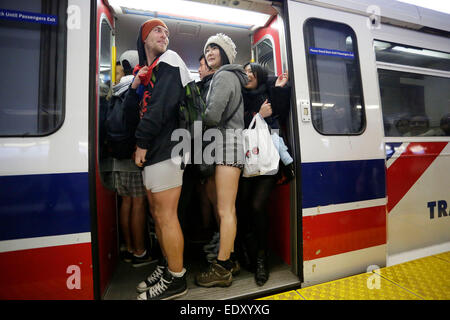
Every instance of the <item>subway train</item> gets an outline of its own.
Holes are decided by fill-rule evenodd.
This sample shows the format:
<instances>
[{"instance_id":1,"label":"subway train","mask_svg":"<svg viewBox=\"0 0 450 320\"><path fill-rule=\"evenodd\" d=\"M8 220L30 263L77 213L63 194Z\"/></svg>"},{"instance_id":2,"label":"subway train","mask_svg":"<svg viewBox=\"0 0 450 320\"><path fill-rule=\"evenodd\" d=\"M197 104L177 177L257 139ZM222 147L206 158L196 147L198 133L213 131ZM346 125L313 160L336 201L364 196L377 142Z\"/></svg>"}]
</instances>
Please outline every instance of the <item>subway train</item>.
<instances>
[{"instance_id":1,"label":"subway train","mask_svg":"<svg viewBox=\"0 0 450 320\"><path fill-rule=\"evenodd\" d=\"M115 78L115 63L125 50L135 49L139 25L154 16L164 20L170 31L169 49L176 51L197 78L198 60L208 37L219 32L229 35L237 45L237 63L259 62L274 76L287 71L292 89L290 115L283 125L289 150L295 161L295 179L273 191L268 209L270 213L271 275L265 286L257 287L249 274L238 276L230 288L207 289L191 286L189 299L234 299L260 296L294 287L305 287L364 272L373 266L382 267L450 250L450 15L395 1L379 0L316 0L222 0L176 1L66 0L2 0L0 7L0 299L114 299L114 282L120 277L134 281L131 274L120 275L118 216L118 199L111 185L111 161L102 148L102 104ZM196 260L186 257L188 271L195 268ZM127 284L133 290L137 282Z\"/></svg>"}]
</instances>

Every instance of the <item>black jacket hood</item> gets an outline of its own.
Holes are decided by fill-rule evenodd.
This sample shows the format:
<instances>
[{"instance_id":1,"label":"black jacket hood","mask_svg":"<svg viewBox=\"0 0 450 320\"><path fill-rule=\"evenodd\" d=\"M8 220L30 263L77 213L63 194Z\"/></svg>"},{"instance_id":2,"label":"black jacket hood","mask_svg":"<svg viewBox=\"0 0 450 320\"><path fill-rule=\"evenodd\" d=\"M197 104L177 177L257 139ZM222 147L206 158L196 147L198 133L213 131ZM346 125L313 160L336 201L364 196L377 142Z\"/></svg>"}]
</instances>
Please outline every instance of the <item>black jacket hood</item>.
<instances>
[{"instance_id":1,"label":"black jacket hood","mask_svg":"<svg viewBox=\"0 0 450 320\"><path fill-rule=\"evenodd\" d=\"M144 43L142 40L142 24L141 27L140 27L137 39L137 48L139 59L139 65L143 66L147 64L147 60L145 50Z\"/></svg>"}]
</instances>

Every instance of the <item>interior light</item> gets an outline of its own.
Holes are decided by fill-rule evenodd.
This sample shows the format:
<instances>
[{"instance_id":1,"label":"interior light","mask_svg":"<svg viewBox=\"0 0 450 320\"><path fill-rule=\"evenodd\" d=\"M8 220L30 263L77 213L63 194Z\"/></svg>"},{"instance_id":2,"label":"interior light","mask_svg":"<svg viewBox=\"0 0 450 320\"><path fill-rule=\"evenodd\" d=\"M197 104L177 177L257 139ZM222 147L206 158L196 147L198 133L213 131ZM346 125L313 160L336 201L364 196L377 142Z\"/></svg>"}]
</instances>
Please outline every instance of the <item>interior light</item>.
<instances>
[{"instance_id":1,"label":"interior light","mask_svg":"<svg viewBox=\"0 0 450 320\"><path fill-rule=\"evenodd\" d=\"M438 58L446 59L450 59L450 54L434 51L423 49L419 49L409 48L401 46L394 46L391 50L398 51L414 54L428 56Z\"/></svg>"},{"instance_id":2,"label":"interior light","mask_svg":"<svg viewBox=\"0 0 450 320\"><path fill-rule=\"evenodd\" d=\"M271 15L234 8L219 7L213 5L191 1L174 0L154 1L128 0L108 0L113 7L123 7L127 9L126 13L133 14L143 14L157 16L162 19L167 18L189 20L201 21L206 23L221 24L250 29L264 26Z\"/></svg>"},{"instance_id":3,"label":"interior light","mask_svg":"<svg viewBox=\"0 0 450 320\"><path fill-rule=\"evenodd\" d=\"M390 48L392 46L391 43L378 41L375 40L374 42L374 46L376 50L382 50Z\"/></svg>"},{"instance_id":4,"label":"interior light","mask_svg":"<svg viewBox=\"0 0 450 320\"><path fill-rule=\"evenodd\" d=\"M325 103L312 102L311 105L314 107L320 107L329 108L334 107L335 104L333 103L327 103L323 104Z\"/></svg>"},{"instance_id":5,"label":"interior light","mask_svg":"<svg viewBox=\"0 0 450 320\"><path fill-rule=\"evenodd\" d=\"M346 43L347 45L351 45L353 43L352 40L351 36L348 36L346 39Z\"/></svg>"}]
</instances>

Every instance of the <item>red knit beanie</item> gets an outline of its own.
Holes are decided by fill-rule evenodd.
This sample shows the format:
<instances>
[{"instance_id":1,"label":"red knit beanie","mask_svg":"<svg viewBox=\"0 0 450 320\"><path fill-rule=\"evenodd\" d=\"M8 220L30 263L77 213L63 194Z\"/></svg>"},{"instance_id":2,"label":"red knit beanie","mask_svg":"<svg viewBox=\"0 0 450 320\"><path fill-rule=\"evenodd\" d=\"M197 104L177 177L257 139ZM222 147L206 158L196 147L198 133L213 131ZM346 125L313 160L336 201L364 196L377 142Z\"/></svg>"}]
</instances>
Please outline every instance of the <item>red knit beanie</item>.
<instances>
[{"instance_id":1,"label":"red knit beanie","mask_svg":"<svg viewBox=\"0 0 450 320\"><path fill-rule=\"evenodd\" d=\"M155 18L152 19L147 21L143 24L141 28L142 30L141 34L142 36L142 42L146 42L145 41L148 35L152 30L153 28L157 26L161 26L167 29L168 31L168 28L165 23L162 20Z\"/></svg>"}]
</instances>

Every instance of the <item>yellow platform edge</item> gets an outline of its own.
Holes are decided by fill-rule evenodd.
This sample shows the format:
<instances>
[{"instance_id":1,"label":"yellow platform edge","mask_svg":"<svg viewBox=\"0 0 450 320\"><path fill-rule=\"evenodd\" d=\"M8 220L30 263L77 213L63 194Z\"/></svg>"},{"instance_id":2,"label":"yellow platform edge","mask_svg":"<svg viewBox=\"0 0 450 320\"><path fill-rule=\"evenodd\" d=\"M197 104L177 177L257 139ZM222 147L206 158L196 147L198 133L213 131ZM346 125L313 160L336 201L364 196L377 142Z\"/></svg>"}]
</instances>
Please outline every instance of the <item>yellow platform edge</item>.
<instances>
[{"instance_id":1,"label":"yellow platform edge","mask_svg":"<svg viewBox=\"0 0 450 320\"><path fill-rule=\"evenodd\" d=\"M378 270L375 270L376 273L407 291L411 292L425 300L450 300L450 276L449 263L435 255L410 261L400 264Z\"/></svg>"},{"instance_id":2,"label":"yellow platform edge","mask_svg":"<svg viewBox=\"0 0 450 320\"><path fill-rule=\"evenodd\" d=\"M375 270L371 272L351 276L304 288L281 293L258 299L259 300L450 300L450 268L447 267L450 262L450 252L446 252L410 261L396 265Z\"/></svg>"},{"instance_id":3,"label":"yellow platform edge","mask_svg":"<svg viewBox=\"0 0 450 320\"><path fill-rule=\"evenodd\" d=\"M449 263L450 263L450 250L449 252L445 252L440 254L433 255L432 257L434 257L445 261Z\"/></svg>"},{"instance_id":4,"label":"yellow platform edge","mask_svg":"<svg viewBox=\"0 0 450 320\"><path fill-rule=\"evenodd\" d=\"M258 300L305 300L296 290L293 290L285 292L282 293L269 296L257 299Z\"/></svg>"}]
</instances>

